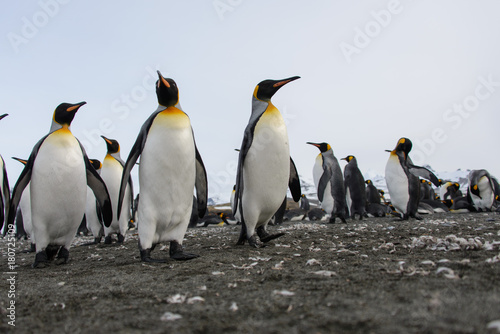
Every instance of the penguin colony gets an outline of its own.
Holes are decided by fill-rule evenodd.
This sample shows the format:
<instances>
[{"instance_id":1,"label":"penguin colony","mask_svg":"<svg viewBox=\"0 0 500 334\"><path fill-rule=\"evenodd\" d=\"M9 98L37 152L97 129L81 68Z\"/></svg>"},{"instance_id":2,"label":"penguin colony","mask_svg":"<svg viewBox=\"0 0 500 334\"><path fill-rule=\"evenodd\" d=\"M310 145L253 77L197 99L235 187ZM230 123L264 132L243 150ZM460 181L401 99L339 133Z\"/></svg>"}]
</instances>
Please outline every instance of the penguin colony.
<instances>
[{"instance_id":1,"label":"penguin colony","mask_svg":"<svg viewBox=\"0 0 500 334\"><path fill-rule=\"evenodd\" d=\"M231 195L232 218L223 213L207 214L207 175L188 116L180 106L179 90L174 80L164 77L159 71L156 86L158 107L145 121L125 162L121 158L118 140L102 137L108 151L103 161L88 158L84 148L71 131L71 124L77 112L86 102L61 104L54 110L50 132L36 143L28 159L14 158L25 166L11 193L4 161L0 155L0 228L7 224L9 231L17 218L17 232L23 231L30 239L35 258L33 268L42 268L55 258L55 264L65 264L69 258L69 249L73 239L80 230L89 230L95 238L92 244L114 242L123 243L130 227L137 227L140 257L143 262L167 262L165 258L151 257L156 244L169 242L169 258L182 261L199 257L184 250L183 241L187 228L196 226L199 220L204 227L210 224L241 224L241 232L236 244L262 247L285 233L269 233L268 224L280 224L284 219L328 220L332 224L338 219L345 224L348 218L381 217L391 214L402 220L421 219L419 213L444 212L451 210L484 211L497 210L500 191L499 182L485 170L472 170L469 176L469 185L464 197L458 183L438 179L430 170L414 165L409 155L413 143L407 138L399 139L394 149L390 151L384 174L391 201L386 201L382 190L378 190L369 179L365 181L353 154L341 159L347 162L343 173L330 143L306 143L320 149L312 169L320 208L311 208L309 201L301 191L299 176L291 156L286 125L280 111L270 102L274 94L287 84L300 78L296 76L280 80L264 80L256 86L252 95L252 109L239 151L236 182ZM135 197L130 172L137 162L141 193ZM295 202L300 201L300 212L286 211L288 188Z\"/></svg>"}]
</instances>

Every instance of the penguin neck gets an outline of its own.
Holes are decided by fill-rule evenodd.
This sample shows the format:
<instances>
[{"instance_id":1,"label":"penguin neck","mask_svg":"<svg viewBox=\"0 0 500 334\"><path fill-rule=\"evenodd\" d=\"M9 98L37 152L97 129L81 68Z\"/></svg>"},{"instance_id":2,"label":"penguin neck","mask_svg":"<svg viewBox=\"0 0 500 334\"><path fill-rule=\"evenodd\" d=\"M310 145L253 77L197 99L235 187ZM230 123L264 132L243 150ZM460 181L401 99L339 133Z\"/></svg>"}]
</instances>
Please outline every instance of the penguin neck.
<instances>
[{"instance_id":1,"label":"penguin neck","mask_svg":"<svg viewBox=\"0 0 500 334\"><path fill-rule=\"evenodd\" d=\"M252 98L252 113L251 118L262 115L265 111L271 107L275 108L271 101L265 101L258 99L254 96Z\"/></svg>"},{"instance_id":2,"label":"penguin neck","mask_svg":"<svg viewBox=\"0 0 500 334\"><path fill-rule=\"evenodd\" d=\"M53 120L51 126L49 133L52 133L58 130L63 129L67 129L70 133L71 131L70 125L65 124L63 125L60 124Z\"/></svg>"},{"instance_id":3,"label":"penguin neck","mask_svg":"<svg viewBox=\"0 0 500 334\"><path fill-rule=\"evenodd\" d=\"M158 105L158 106L155 112L161 112L169 108L170 107L168 107L162 105ZM182 111L183 111L182 106L181 108L180 102L178 102L173 106L169 106L172 107L174 107Z\"/></svg>"},{"instance_id":4,"label":"penguin neck","mask_svg":"<svg viewBox=\"0 0 500 334\"><path fill-rule=\"evenodd\" d=\"M116 153L107 153L106 158L114 159L115 160L119 162L120 162L120 164L124 165L124 163L121 158L119 152L114 152Z\"/></svg>"}]
</instances>

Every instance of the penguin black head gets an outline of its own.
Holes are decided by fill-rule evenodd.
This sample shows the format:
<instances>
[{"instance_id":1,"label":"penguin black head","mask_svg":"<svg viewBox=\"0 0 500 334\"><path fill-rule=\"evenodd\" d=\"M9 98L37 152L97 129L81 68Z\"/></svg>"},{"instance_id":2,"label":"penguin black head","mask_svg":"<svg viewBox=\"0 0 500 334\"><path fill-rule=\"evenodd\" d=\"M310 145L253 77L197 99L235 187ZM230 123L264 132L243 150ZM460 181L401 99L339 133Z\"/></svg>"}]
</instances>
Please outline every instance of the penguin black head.
<instances>
[{"instance_id":1,"label":"penguin black head","mask_svg":"<svg viewBox=\"0 0 500 334\"><path fill-rule=\"evenodd\" d=\"M86 104L86 102L85 101L78 103L74 104L66 103L62 103L55 109L53 117L53 120L60 125L67 125L67 126L71 125L71 123L76 113L80 107Z\"/></svg>"},{"instance_id":2,"label":"penguin black head","mask_svg":"<svg viewBox=\"0 0 500 334\"><path fill-rule=\"evenodd\" d=\"M348 162L349 163L352 159L356 158L354 156L350 155L346 156L348 157L342 158L340 159L343 160L344 160Z\"/></svg>"},{"instance_id":3,"label":"penguin black head","mask_svg":"<svg viewBox=\"0 0 500 334\"><path fill-rule=\"evenodd\" d=\"M369 185L370 184L373 182L369 179L364 182Z\"/></svg>"},{"instance_id":4,"label":"penguin black head","mask_svg":"<svg viewBox=\"0 0 500 334\"><path fill-rule=\"evenodd\" d=\"M280 80L272 80L270 79L262 81L257 85L254 91L254 97L260 100L265 101L269 101L276 92L283 86L292 81L296 80L300 78L299 76L292 77Z\"/></svg>"},{"instance_id":5,"label":"penguin black head","mask_svg":"<svg viewBox=\"0 0 500 334\"><path fill-rule=\"evenodd\" d=\"M120 151L120 147L118 142L117 141L113 139L109 139L102 135L101 136L105 141L107 145L107 150L108 154L112 154L116 153Z\"/></svg>"},{"instance_id":6,"label":"penguin black head","mask_svg":"<svg viewBox=\"0 0 500 334\"><path fill-rule=\"evenodd\" d=\"M94 168L94 169L98 170L102 168L102 164L99 160L95 159L89 159L90 162Z\"/></svg>"},{"instance_id":7,"label":"penguin black head","mask_svg":"<svg viewBox=\"0 0 500 334\"><path fill-rule=\"evenodd\" d=\"M427 184L427 181L424 179L420 179L420 183Z\"/></svg>"},{"instance_id":8,"label":"penguin black head","mask_svg":"<svg viewBox=\"0 0 500 334\"><path fill-rule=\"evenodd\" d=\"M15 157L13 157L11 158L20 162L24 165L26 165L28 161L24 159L22 159Z\"/></svg>"},{"instance_id":9,"label":"penguin black head","mask_svg":"<svg viewBox=\"0 0 500 334\"><path fill-rule=\"evenodd\" d=\"M473 184L475 185L472 185L471 190L472 194L476 195L477 196L481 199L483 198L480 195L479 189L477 184Z\"/></svg>"},{"instance_id":10,"label":"penguin black head","mask_svg":"<svg viewBox=\"0 0 500 334\"><path fill-rule=\"evenodd\" d=\"M331 149L331 147L328 143L322 142L324 143L316 143L308 142L306 143L315 146L323 153Z\"/></svg>"},{"instance_id":11,"label":"penguin black head","mask_svg":"<svg viewBox=\"0 0 500 334\"><path fill-rule=\"evenodd\" d=\"M407 157L412 148L412 143L410 139L403 137L399 139L397 144L394 150L386 150L386 152L397 153L397 152L401 152L405 153L405 158Z\"/></svg>"},{"instance_id":12,"label":"penguin black head","mask_svg":"<svg viewBox=\"0 0 500 334\"><path fill-rule=\"evenodd\" d=\"M156 83L156 92L159 105L166 107L174 106L178 103L179 99L179 93L178 88L174 80L169 78L164 78L160 72L161 71L157 71L159 78Z\"/></svg>"}]
</instances>

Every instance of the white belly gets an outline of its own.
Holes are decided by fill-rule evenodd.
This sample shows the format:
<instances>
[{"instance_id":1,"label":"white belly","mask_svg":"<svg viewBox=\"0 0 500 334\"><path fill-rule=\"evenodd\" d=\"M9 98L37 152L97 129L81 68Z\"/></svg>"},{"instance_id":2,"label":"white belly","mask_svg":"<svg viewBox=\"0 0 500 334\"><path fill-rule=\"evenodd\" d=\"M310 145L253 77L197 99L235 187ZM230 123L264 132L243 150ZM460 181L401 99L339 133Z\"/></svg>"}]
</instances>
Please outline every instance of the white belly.
<instances>
[{"instance_id":1,"label":"white belly","mask_svg":"<svg viewBox=\"0 0 500 334\"><path fill-rule=\"evenodd\" d=\"M68 248L81 222L85 211L87 188L86 174L82 151L76 139L69 133L56 131L46 138L39 151L34 163L30 185L33 232L36 240L37 252L43 249L49 244L64 245Z\"/></svg>"},{"instance_id":2,"label":"white belly","mask_svg":"<svg viewBox=\"0 0 500 334\"><path fill-rule=\"evenodd\" d=\"M268 111L262 115L254 130L254 136L252 144L246 156L243 167L243 177L244 187L242 195L242 201L243 217L250 233L252 233L251 229L267 223L277 211L285 199L288 186L290 167L290 157L287 131L286 126L280 113L276 111L268 114Z\"/></svg>"},{"instance_id":3,"label":"white belly","mask_svg":"<svg viewBox=\"0 0 500 334\"><path fill-rule=\"evenodd\" d=\"M187 118L187 124L176 124L180 126L170 126L168 117L157 116L150 130L141 156L139 168L140 198L138 213L138 218L140 222L138 229L142 247L147 248L153 243L176 240L181 243L187 228L192 209L196 170L195 163L195 150L191 127Z\"/></svg>"},{"instance_id":4,"label":"white belly","mask_svg":"<svg viewBox=\"0 0 500 334\"><path fill-rule=\"evenodd\" d=\"M487 177L483 176L479 180L477 185L481 198L475 195L471 191L470 193L475 209L490 210L493 205L494 201L494 192L489 181Z\"/></svg>"},{"instance_id":5,"label":"white belly","mask_svg":"<svg viewBox=\"0 0 500 334\"><path fill-rule=\"evenodd\" d=\"M391 154L388 161L386 165L385 174L386 182L392 204L399 212L403 213L407 213L407 206L409 199L409 184L407 176L401 166L397 156Z\"/></svg>"},{"instance_id":6,"label":"white belly","mask_svg":"<svg viewBox=\"0 0 500 334\"><path fill-rule=\"evenodd\" d=\"M32 228L31 206L30 193L30 184L28 184L23 192L19 203L19 207L21 211L23 218L23 226L25 231L30 238L31 242L35 244Z\"/></svg>"}]
</instances>

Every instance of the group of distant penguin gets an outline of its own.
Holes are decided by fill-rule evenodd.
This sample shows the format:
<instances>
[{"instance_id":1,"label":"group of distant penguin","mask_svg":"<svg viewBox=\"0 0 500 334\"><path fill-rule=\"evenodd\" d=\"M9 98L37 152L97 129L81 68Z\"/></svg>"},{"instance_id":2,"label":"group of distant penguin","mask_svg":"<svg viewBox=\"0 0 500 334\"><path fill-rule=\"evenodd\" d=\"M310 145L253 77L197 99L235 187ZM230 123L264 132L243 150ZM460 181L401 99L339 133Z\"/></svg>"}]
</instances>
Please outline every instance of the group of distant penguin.
<instances>
[{"instance_id":1,"label":"group of distant penguin","mask_svg":"<svg viewBox=\"0 0 500 334\"><path fill-rule=\"evenodd\" d=\"M166 262L166 258L152 258L151 253L157 244L170 242L169 257L176 260L189 260L199 256L185 251L182 244L194 207L199 218L205 217L207 209L207 173L197 147L189 118L179 104L179 90L174 80L163 77L159 70L156 86L158 107L144 123L126 161L121 161L119 142L102 136L107 146L107 153L103 161L88 158L84 148L71 132L70 127L76 113L85 103L62 103L54 110L50 132L36 143L28 160L14 158L26 165L16 182L11 195L4 160L0 159L3 171L0 175L1 191L0 228L6 223L6 231L12 232L18 209L22 212L24 228L30 238L36 253L33 268L43 268L56 257L56 265L68 262L70 246L84 217L88 228L97 244L104 235L106 243L111 243L113 234L117 235L118 242L123 242L130 222L137 220L140 257L143 262ZM235 219L241 223L241 232L237 244L249 243L252 247L261 247L284 233L268 233L268 224L286 205L288 187L295 202L306 198L301 193L299 177L290 153L287 130L283 117L271 101L274 94L285 85L300 78L296 76L280 80L264 80L255 87L252 97L252 110L239 152L236 182L232 197L232 212ZM365 183L354 156L350 155L345 158L347 164L343 173L330 145L326 143L307 143L317 147L320 151L313 169L313 175L321 207L333 223L338 218L343 222L358 215L361 220L369 212L375 216L386 212L378 191L368 179ZM399 212L401 219L418 218L421 184L419 177L425 178L438 187L441 183L430 170L413 165L408 155L412 145L409 139L401 138L389 158L386 168L386 180L394 210ZM466 202L478 210L492 210L498 197L498 183L484 170L471 172ZM133 184L130 174L139 157L140 200L134 200Z\"/></svg>"}]
</instances>

